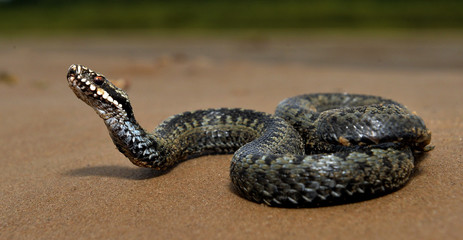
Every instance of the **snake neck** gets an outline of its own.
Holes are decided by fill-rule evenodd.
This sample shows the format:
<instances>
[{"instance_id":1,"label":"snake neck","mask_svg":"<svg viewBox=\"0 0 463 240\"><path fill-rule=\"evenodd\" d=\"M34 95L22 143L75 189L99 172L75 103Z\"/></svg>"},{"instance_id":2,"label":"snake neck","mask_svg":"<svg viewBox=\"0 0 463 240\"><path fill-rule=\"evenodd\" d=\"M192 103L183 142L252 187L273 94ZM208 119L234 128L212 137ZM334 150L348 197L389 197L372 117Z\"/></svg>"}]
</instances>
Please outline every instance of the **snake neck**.
<instances>
[{"instance_id":1,"label":"snake neck","mask_svg":"<svg viewBox=\"0 0 463 240\"><path fill-rule=\"evenodd\" d=\"M111 138L119 151L125 155L135 165L143 167L152 167L162 169L159 167L153 166L154 163L161 161L162 156L164 156L161 144L161 140L157 138L152 134L143 129L131 114L131 117L126 115L121 117L118 115L103 119L108 129Z\"/></svg>"}]
</instances>

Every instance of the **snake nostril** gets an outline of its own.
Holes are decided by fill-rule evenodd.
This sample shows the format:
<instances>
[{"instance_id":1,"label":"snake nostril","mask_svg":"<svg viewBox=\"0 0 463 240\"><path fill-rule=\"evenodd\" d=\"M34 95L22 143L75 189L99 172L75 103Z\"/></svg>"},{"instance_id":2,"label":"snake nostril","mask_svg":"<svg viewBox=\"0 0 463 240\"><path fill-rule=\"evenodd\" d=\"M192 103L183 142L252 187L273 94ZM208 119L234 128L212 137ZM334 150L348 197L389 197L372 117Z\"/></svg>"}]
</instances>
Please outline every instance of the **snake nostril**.
<instances>
[{"instance_id":1,"label":"snake nostril","mask_svg":"<svg viewBox=\"0 0 463 240\"><path fill-rule=\"evenodd\" d=\"M69 67L67 76L69 77L70 76L76 75L76 70L77 68L75 64L74 64Z\"/></svg>"}]
</instances>

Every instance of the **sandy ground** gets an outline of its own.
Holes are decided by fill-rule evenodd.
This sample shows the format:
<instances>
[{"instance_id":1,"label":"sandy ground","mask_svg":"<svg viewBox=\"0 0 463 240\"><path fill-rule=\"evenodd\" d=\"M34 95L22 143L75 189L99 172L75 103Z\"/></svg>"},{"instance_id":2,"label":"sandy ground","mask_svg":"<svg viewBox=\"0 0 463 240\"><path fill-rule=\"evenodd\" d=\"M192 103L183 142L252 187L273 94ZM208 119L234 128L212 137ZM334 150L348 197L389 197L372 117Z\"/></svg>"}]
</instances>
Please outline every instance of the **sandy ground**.
<instances>
[{"instance_id":1,"label":"sandy ground","mask_svg":"<svg viewBox=\"0 0 463 240\"><path fill-rule=\"evenodd\" d=\"M251 37L224 37L210 38L173 36L169 37L135 36L128 38L107 37L51 38L0 38L0 139L0 239L283 239L461 239L463 232L463 158L463 36L445 37L427 35L376 37L361 36ZM411 181L401 190L379 198L351 204L309 209L277 209L247 201L232 191L228 174L230 155L202 157L183 162L165 175L133 166L113 145L103 123L91 109L76 98L67 85L65 77L68 66L73 63L81 63L114 79L123 78L130 82L129 94L138 120L145 128L152 129L168 116L184 111L212 107L243 107L269 112L284 98L303 93L326 92L347 92L379 95L399 101L420 114L434 134L432 143L437 147L421 160Z\"/></svg>"}]
</instances>

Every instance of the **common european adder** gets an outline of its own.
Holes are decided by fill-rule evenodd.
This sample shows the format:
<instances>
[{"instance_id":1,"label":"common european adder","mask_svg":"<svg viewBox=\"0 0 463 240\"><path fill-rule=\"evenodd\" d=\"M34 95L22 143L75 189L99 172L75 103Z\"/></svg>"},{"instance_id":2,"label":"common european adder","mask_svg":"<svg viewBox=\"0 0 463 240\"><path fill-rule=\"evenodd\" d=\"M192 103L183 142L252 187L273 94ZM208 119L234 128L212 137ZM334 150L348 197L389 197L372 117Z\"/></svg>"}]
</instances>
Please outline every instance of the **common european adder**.
<instances>
[{"instance_id":1,"label":"common european adder","mask_svg":"<svg viewBox=\"0 0 463 240\"><path fill-rule=\"evenodd\" d=\"M431 136L422 119L397 102L375 96L333 93L309 94L285 99L278 106L274 115L247 109L227 108L200 110L174 115L163 122L151 133L144 130L135 119L129 99L126 93L114 85L103 76L81 65L70 65L67 76L69 86L78 97L94 109L103 120L116 147L135 165L162 170L169 168L186 159L209 154L234 154L231 161L230 174L233 185L242 196L250 200L272 206L300 207L348 201L366 198L398 189L406 183L414 168L415 154L429 150Z\"/></svg>"}]
</instances>

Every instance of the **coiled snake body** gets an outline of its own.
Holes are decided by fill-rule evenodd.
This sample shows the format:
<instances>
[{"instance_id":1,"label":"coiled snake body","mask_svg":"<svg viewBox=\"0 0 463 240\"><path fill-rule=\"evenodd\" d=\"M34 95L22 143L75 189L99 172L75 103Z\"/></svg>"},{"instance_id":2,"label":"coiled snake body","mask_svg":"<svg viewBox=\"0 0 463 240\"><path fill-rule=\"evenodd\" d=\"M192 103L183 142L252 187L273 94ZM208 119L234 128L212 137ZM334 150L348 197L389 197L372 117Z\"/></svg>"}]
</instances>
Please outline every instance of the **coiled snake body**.
<instances>
[{"instance_id":1,"label":"coiled snake body","mask_svg":"<svg viewBox=\"0 0 463 240\"><path fill-rule=\"evenodd\" d=\"M274 115L252 110L226 108L202 110L182 113L169 118L162 123L151 133L144 130L135 119L127 94L115 86L103 76L81 65L72 65L68 71L67 77L69 85L78 97L92 107L104 121L115 145L134 165L159 169L166 169L185 159L208 154L225 154L234 153L231 163L230 174L232 183L243 197L253 201L273 206L309 206L361 198L398 189L406 183L414 167L414 152L427 151L431 136L422 119L394 101L374 96L330 93L326 94L309 94L286 99L279 104Z\"/></svg>"}]
</instances>

